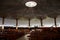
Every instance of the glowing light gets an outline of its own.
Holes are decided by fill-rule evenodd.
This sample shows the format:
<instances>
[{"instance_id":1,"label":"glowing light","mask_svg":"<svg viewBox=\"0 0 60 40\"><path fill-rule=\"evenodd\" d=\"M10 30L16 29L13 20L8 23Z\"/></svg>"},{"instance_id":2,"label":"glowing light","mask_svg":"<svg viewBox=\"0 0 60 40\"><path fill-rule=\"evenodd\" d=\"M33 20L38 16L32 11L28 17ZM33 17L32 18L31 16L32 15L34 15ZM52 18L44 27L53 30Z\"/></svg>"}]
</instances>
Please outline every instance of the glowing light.
<instances>
[{"instance_id":1,"label":"glowing light","mask_svg":"<svg viewBox=\"0 0 60 40\"><path fill-rule=\"evenodd\" d=\"M37 3L33 1L28 1L30 2L26 2L25 5L28 7L34 7L38 4Z\"/></svg>"}]
</instances>

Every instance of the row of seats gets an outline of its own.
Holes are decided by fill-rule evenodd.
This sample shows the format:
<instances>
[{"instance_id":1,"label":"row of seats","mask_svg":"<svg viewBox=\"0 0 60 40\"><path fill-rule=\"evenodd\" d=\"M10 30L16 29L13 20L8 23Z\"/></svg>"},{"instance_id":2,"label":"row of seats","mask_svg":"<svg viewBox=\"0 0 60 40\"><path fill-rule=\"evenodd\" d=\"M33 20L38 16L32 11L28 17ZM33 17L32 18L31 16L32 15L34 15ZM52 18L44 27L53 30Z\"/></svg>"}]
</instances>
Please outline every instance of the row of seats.
<instances>
[{"instance_id":1,"label":"row of seats","mask_svg":"<svg viewBox=\"0 0 60 40\"><path fill-rule=\"evenodd\" d=\"M12 40L17 40L15 39L19 38L24 35L24 32L14 29L8 29L0 31L0 39Z\"/></svg>"},{"instance_id":2,"label":"row of seats","mask_svg":"<svg viewBox=\"0 0 60 40\"><path fill-rule=\"evenodd\" d=\"M60 40L60 29L56 28L57 29L53 28L49 28L51 29L45 28L47 29L36 29L36 30L31 32L30 35L30 40ZM33 28L33 30L34 30L34 29Z\"/></svg>"}]
</instances>

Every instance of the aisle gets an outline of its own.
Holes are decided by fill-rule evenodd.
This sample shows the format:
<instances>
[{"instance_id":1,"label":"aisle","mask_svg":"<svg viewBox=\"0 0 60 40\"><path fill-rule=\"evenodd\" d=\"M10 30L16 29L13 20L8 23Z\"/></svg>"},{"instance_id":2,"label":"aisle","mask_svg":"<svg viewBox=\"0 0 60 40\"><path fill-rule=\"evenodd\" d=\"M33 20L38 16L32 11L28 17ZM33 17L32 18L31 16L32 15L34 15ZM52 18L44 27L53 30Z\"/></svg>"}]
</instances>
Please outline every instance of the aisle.
<instances>
[{"instance_id":1,"label":"aisle","mask_svg":"<svg viewBox=\"0 0 60 40\"><path fill-rule=\"evenodd\" d=\"M27 34L23 36L22 37L17 39L18 40L28 40L30 39L26 36L29 36L31 34Z\"/></svg>"}]
</instances>

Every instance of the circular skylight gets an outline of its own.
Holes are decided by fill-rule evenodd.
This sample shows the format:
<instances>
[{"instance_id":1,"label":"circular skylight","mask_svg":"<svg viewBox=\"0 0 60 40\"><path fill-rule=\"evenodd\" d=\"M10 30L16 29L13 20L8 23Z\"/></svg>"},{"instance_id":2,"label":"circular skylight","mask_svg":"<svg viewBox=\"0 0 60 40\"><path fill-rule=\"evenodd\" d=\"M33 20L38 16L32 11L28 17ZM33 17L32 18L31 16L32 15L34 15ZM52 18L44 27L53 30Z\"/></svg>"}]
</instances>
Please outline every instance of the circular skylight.
<instances>
[{"instance_id":1,"label":"circular skylight","mask_svg":"<svg viewBox=\"0 0 60 40\"><path fill-rule=\"evenodd\" d=\"M38 4L37 3L33 1L28 1L30 2L26 2L25 5L28 7L34 7Z\"/></svg>"}]
</instances>

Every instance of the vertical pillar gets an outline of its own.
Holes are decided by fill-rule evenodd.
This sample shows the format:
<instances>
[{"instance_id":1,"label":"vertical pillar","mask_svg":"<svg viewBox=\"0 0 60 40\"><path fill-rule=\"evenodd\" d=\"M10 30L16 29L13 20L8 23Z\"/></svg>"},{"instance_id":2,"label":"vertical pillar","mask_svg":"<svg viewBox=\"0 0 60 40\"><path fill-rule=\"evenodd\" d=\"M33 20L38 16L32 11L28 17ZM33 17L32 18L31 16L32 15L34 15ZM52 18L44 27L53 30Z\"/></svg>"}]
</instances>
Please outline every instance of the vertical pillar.
<instances>
[{"instance_id":1,"label":"vertical pillar","mask_svg":"<svg viewBox=\"0 0 60 40\"><path fill-rule=\"evenodd\" d=\"M29 28L30 26L30 18L28 19L29 21Z\"/></svg>"},{"instance_id":2,"label":"vertical pillar","mask_svg":"<svg viewBox=\"0 0 60 40\"><path fill-rule=\"evenodd\" d=\"M2 19L2 30L4 30L4 16Z\"/></svg>"},{"instance_id":3,"label":"vertical pillar","mask_svg":"<svg viewBox=\"0 0 60 40\"><path fill-rule=\"evenodd\" d=\"M16 29L18 29L18 19L16 17Z\"/></svg>"},{"instance_id":4,"label":"vertical pillar","mask_svg":"<svg viewBox=\"0 0 60 40\"><path fill-rule=\"evenodd\" d=\"M56 21L56 17L54 17L54 24L56 28L57 26Z\"/></svg>"},{"instance_id":5,"label":"vertical pillar","mask_svg":"<svg viewBox=\"0 0 60 40\"><path fill-rule=\"evenodd\" d=\"M40 19L41 23L41 27L43 27L43 21L41 17Z\"/></svg>"}]
</instances>

